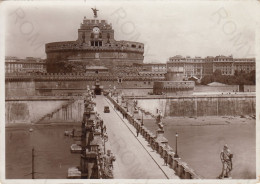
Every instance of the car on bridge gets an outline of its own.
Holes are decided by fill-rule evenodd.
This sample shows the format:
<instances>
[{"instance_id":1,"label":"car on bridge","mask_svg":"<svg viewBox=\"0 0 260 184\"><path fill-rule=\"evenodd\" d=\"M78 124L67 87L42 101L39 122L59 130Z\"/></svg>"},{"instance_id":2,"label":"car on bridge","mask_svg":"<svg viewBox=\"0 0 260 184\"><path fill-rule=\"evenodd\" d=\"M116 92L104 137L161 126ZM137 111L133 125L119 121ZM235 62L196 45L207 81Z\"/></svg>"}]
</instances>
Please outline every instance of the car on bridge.
<instances>
[{"instance_id":1,"label":"car on bridge","mask_svg":"<svg viewBox=\"0 0 260 184\"><path fill-rule=\"evenodd\" d=\"M110 113L110 111L109 106L104 106L104 113Z\"/></svg>"},{"instance_id":2,"label":"car on bridge","mask_svg":"<svg viewBox=\"0 0 260 184\"><path fill-rule=\"evenodd\" d=\"M103 93L104 96L108 96L109 92L105 91Z\"/></svg>"}]
</instances>

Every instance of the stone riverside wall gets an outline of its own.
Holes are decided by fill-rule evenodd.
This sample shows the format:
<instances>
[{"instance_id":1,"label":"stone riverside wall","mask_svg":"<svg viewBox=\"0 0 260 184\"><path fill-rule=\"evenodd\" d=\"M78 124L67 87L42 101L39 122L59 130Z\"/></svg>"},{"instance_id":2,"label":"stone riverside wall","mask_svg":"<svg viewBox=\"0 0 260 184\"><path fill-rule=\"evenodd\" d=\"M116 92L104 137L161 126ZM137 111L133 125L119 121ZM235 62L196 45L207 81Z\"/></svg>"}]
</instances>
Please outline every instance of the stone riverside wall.
<instances>
[{"instance_id":1,"label":"stone riverside wall","mask_svg":"<svg viewBox=\"0 0 260 184\"><path fill-rule=\"evenodd\" d=\"M256 92L256 85L244 85L244 91L247 92Z\"/></svg>"},{"instance_id":2,"label":"stone riverside wall","mask_svg":"<svg viewBox=\"0 0 260 184\"><path fill-rule=\"evenodd\" d=\"M200 85L196 85L194 89L194 93L198 93L203 92L201 93L212 92L237 92L239 91L239 87L238 85L234 85L218 86L214 86ZM255 92L256 90L256 86L254 85L244 85L244 91L247 92Z\"/></svg>"},{"instance_id":3,"label":"stone riverside wall","mask_svg":"<svg viewBox=\"0 0 260 184\"><path fill-rule=\"evenodd\" d=\"M76 81L5 81L5 91L6 97L15 97L32 96L36 95L41 96L48 95L46 96L55 95L59 95L78 94L83 93L87 90L87 86L91 87L95 85L95 81L83 81L85 80L80 81L74 80ZM134 95L138 96L142 95L146 95L153 90L153 82L143 81L122 81L122 83L118 83L116 79L115 81L100 81L100 85L105 89L114 89L114 85L119 93L123 93L125 95Z\"/></svg>"},{"instance_id":4,"label":"stone riverside wall","mask_svg":"<svg viewBox=\"0 0 260 184\"><path fill-rule=\"evenodd\" d=\"M31 98L25 97L27 98L13 99L6 99L5 104L5 124L18 123L36 123L44 119L48 119L47 116L52 115L53 119L54 120L57 116L57 120L66 120L68 116L69 118L72 110L73 111L72 113L76 112L76 114L78 114L78 110L83 108L79 105L77 106L78 102L77 101L72 104L68 105L71 102L70 99L58 99L48 98L44 99L40 98L36 99L37 98ZM82 117L82 112L84 111L81 111L80 117L78 117L81 121ZM60 117L57 113L61 113ZM73 108L76 107L75 109Z\"/></svg>"},{"instance_id":5,"label":"stone riverside wall","mask_svg":"<svg viewBox=\"0 0 260 184\"><path fill-rule=\"evenodd\" d=\"M194 91L195 93L200 92L204 93L209 92L231 92L235 91L234 92L239 90L239 86L238 85L234 85L218 86L214 86L200 85L196 85L194 89Z\"/></svg>"},{"instance_id":6,"label":"stone riverside wall","mask_svg":"<svg viewBox=\"0 0 260 184\"><path fill-rule=\"evenodd\" d=\"M254 94L236 94L231 95L230 93L225 95L213 95L181 97L176 97L158 98L160 99L150 97L150 98L141 97L137 97L138 105L140 107L146 111L153 113L151 114L156 114L157 109L161 110L164 117L171 116L230 116L251 115L255 115L256 111L256 98Z\"/></svg>"},{"instance_id":7,"label":"stone riverside wall","mask_svg":"<svg viewBox=\"0 0 260 184\"><path fill-rule=\"evenodd\" d=\"M6 97L24 96L31 96L35 95L35 82L33 81L6 81L5 86L5 93Z\"/></svg>"},{"instance_id":8,"label":"stone riverside wall","mask_svg":"<svg viewBox=\"0 0 260 184\"><path fill-rule=\"evenodd\" d=\"M116 101L109 96L107 96L107 97L120 112L125 114L127 119L135 128L139 130L140 133L146 140L150 145L156 145L152 148L163 158L167 157L167 162L170 168L172 168L181 179L201 179L202 177L195 173L195 171L188 166L189 165L180 159L182 158L174 158L174 154L175 154L173 150L169 145L165 146L165 145L155 140L156 136L150 131L145 127L141 125L141 122L136 119L133 119L131 114L127 112L125 108L120 106Z\"/></svg>"},{"instance_id":9,"label":"stone riverside wall","mask_svg":"<svg viewBox=\"0 0 260 184\"><path fill-rule=\"evenodd\" d=\"M57 123L62 122L60 123L71 122L81 122L83 117L84 105L84 101L79 99L80 100L72 100L67 103L63 105L59 108L47 114L40 119L37 123L48 123L52 122Z\"/></svg>"}]
</instances>

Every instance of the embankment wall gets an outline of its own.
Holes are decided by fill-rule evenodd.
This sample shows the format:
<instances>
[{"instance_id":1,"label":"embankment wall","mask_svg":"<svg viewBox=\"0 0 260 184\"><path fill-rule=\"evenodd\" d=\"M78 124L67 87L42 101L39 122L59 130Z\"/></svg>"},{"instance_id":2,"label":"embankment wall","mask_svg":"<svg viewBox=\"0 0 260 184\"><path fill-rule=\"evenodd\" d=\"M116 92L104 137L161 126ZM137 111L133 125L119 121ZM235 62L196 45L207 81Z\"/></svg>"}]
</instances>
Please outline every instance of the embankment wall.
<instances>
[{"instance_id":1,"label":"embankment wall","mask_svg":"<svg viewBox=\"0 0 260 184\"><path fill-rule=\"evenodd\" d=\"M63 121L69 120L72 121L81 121L83 112L83 100L78 100L72 101L68 99L39 99L34 98L30 99L27 96L27 99L7 99L5 103L5 124L20 123L37 123L44 120Z\"/></svg>"},{"instance_id":2,"label":"embankment wall","mask_svg":"<svg viewBox=\"0 0 260 184\"><path fill-rule=\"evenodd\" d=\"M47 114L38 121L38 123L60 123L71 122L75 123L77 122L81 122L83 118L84 105L84 101L82 100L74 100L76 101L71 101L68 103L55 110L50 113Z\"/></svg>"},{"instance_id":3,"label":"embankment wall","mask_svg":"<svg viewBox=\"0 0 260 184\"><path fill-rule=\"evenodd\" d=\"M24 96L32 96L36 94L35 91L35 82L33 81L6 81L5 86L5 93L6 97Z\"/></svg>"},{"instance_id":4,"label":"embankment wall","mask_svg":"<svg viewBox=\"0 0 260 184\"><path fill-rule=\"evenodd\" d=\"M165 117L170 116L227 116L250 115L255 115L256 111L256 100L255 95L213 95L211 96L203 96L181 97L171 97L167 98L155 99L150 98L142 99L141 98L137 99L138 103L138 106L153 114L157 114L157 109L161 110L161 111Z\"/></svg>"}]
</instances>

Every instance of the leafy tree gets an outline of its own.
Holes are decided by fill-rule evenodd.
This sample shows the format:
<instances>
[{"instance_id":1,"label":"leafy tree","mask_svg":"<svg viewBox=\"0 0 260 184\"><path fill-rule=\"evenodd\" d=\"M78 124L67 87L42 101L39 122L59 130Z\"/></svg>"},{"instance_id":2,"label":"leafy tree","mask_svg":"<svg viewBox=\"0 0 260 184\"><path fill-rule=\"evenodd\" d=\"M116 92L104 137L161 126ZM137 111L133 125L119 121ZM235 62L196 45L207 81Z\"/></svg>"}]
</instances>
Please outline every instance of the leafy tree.
<instances>
[{"instance_id":1,"label":"leafy tree","mask_svg":"<svg viewBox=\"0 0 260 184\"><path fill-rule=\"evenodd\" d=\"M214 71L213 75L214 77L218 77L222 76L222 74L221 70L218 69Z\"/></svg>"},{"instance_id":2,"label":"leafy tree","mask_svg":"<svg viewBox=\"0 0 260 184\"><path fill-rule=\"evenodd\" d=\"M202 85L206 85L214 81L214 80L212 75L208 75L206 76L201 79L201 83Z\"/></svg>"},{"instance_id":3,"label":"leafy tree","mask_svg":"<svg viewBox=\"0 0 260 184\"><path fill-rule=\"evenodd\" d=\"M246 73L246 72L242 70L240 71L235 71L234 75L230 76L231 75L222 75L220 70L216 70L212 75L206 76L202 78L201 83L202 85L206 85L212 82L218 82L230 85L255 85L255 70L251 71L250 73Z\"/></svg>"},{"instance_id":4,"label":"leafy tree","mask_svg":"<svg viewBox=\"0 0 260 184\"><path fill-rule=\"evenodd\" d=\"M248 78L248 80L252 82L253 85L257 84L256 83L256 75L255 70L253 70L249 73Z\"/></svg>"}]
</instances>

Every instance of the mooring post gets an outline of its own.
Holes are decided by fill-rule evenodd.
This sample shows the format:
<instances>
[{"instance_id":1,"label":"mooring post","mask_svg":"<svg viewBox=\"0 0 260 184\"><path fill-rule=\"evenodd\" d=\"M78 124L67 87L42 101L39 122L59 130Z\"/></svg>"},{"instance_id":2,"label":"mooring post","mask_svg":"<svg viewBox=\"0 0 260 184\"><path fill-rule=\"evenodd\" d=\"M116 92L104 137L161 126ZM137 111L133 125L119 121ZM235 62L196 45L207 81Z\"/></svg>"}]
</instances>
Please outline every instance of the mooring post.
<instances>
[{"instance_id":1,"label":"mooring post","mask_svg":"<svg viewBox=\"0 0 260 184\"><path fill-rule=\"evenodd\" d=\"M34 146L32 149L32 179L34 179Z\"/></svg>"}]
</instances>

